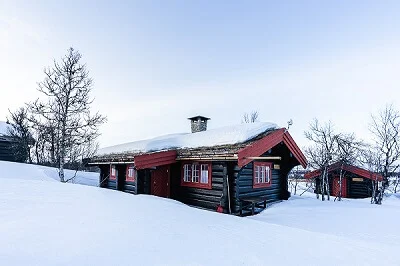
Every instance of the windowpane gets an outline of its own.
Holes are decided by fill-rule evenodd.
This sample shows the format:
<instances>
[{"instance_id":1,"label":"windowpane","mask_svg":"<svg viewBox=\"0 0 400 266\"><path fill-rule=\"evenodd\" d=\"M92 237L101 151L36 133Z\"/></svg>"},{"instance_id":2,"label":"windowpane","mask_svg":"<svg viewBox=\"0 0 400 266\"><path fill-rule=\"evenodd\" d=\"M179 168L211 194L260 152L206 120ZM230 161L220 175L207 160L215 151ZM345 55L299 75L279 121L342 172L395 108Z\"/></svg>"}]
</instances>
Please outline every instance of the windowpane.
<instances>
[{"instance_id":1,"label":"windowpane","mask_svg":"<svg viewBox=\"0 0 400 266\"><path fill-rule=\"evenodd\" d=\"M269 183L270 183L270 177L271 179L270 173L271 175L271 170L269 166L266 166L266 181L264 182Z\"/></svg>"},{"instance_id":2,"label":"windowpane","mask_svg":"<svg viewBox=\"0 0 400 266\"><path fill-rule=\"evenodd\" d=\"M201 167L201 178L200 183L206 183L207 185L208 181L208 177L209 179L208 174L209 176L208 171L208 165L204 164L202 164Z\"/></svg>"},{"instance_id":3,"label":"windowpane","mask_svg":"<svg viewBox=\"0 0 400 266\"><path fill-rule=\"evenodd\" d=\"M199 182L200 171L199 166L198 164L193 164L192 167L192 182L197 183Z\"/></svg>"},{"instance_id":4,"label":"windowpane","mask_svg":"<svg viewBox=\"0 0 400 266\"><path fill-rule=\"evenodd\" d=\"M129 178L133 178L134 176L134 168L133 167L129 167L128 170L128 176Z\"/></svg>"},{"instance_id":5,"label":"windowpane","mask_svg":"<svg viewBox=\"0 0 400 266\"><path fill-rule=\"evenodd\" d=\"M184 181L186 182L190 182L191 174L191 165L187 164L185 164L184 167Z\"/></svg>"}]
</instances>

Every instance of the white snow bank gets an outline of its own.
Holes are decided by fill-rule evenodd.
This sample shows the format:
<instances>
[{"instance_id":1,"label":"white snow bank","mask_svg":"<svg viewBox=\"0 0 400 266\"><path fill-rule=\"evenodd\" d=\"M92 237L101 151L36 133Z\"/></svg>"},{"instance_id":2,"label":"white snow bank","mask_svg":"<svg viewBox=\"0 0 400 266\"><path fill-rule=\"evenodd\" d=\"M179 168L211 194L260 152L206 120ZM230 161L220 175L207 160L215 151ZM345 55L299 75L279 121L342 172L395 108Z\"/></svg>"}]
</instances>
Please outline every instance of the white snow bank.
<instances>
[{"instance_id":1,"label":"white snow bank","mask_svg":"<svg viewBox=\"0 0 400 266\"><path fill-rule=\"evenodd\" d=\"M277 124L262 122L258 122L256 123L248 123L232 126L228 126L195 133L170 134L152 139L133 142L102 148L97 152L97 156L116 153L137 152L146 152L170 149L189 148L206 147L218 145L232 144L241 143L251 139L266 131L277 128Z\"/></svg>"},{"instance_id":2,"label":"white snow bank","mask_svg":"<svg viewBox=\"0 0 400 266\"><path fill-rule=\"evenodd\" d=\"M298 205L303 206L302 199L296 199L285 204L278 204L261 216L261 222L250 218L242 218L196 209L170 200L144 195L133 195L105 189L52 182L39 182L5 179L1 179L0 192L0 256L2 264L7 265L199 265L389 265L399 265L398 253L400 241L393 243L377 243L368 239L361 241L348 237L316 232L311 225L319 225L327 229L334 227L343 220L349 221L348 226L357 230L361 221L350 211L347 217L328 216L329 209L333 204L325 204L326 208L313 208L318 204L316 200L310 201L298 212ZM378 228L375 218L385 222L389 220L398 221L398 212L389 212L384 205L377 207L364 204L369 210L369 219L362 220L362 227L366 234L378 236L383 232ZM310 225L306 230L281 225L286 223L297 224L299 228ZM400 238L394 227L391 235ZM312 219L313 213L319 215L317 219ZM325 213L327 218L319 220ZM345 206L340 202L337 206Z\"/></svg>"},{"instance_id":3,"label":"white snow bank","mask_svg":"<svg viewBox=\"0 0 400 266\"><path fill-rule=\"evenodd\" d=\"M11 129L11 126L5 122L4 121L0 121L0 136L5 136L9 135L9 129Z\"/></svg>"},{"instance_id":4,"label":"white snow bank","mask_svg":"<svg viewBox=\"0 0 400 266\"><path fill-rule=\"evenodd\" d=\"M43 166L31 164L17 163L14 162L0 161L0 177L2 178L26 180L59 181L58 171L57 168ZM73 183L95 186L98 186L99 178L99 173L77 171L74 181L73 179ZM66 179L72 178L76 171L65 169L65 175Z\"/></svg>"}]
</instances>

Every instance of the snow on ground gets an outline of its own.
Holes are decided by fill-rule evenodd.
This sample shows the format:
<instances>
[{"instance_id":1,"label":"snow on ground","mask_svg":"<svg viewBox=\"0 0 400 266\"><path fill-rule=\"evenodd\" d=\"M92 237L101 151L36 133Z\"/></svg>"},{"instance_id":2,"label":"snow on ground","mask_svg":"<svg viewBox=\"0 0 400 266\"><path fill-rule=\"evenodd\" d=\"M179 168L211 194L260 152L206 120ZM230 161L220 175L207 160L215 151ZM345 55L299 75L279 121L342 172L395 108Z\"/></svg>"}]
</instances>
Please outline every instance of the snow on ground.
<instances>
[{"instance_id":1,"label":"snow on ground","mask_svg":"<svg viewBox=\"0 0 400 266\"><path fill-rule=\"evenodd\" d=\"M99 149L96 155L100 156L106 154L132 152L145 152L181 148L189 148L206 147L210 146L241 143L251 139L266 131L277 128L277 124L262 122L258 122L256 123L244 123L239 125L223 127L195 133L172 134L163 136L148 140L137 141Z\"/></svg>"},{"instance_id":2,"label":"snow on ground","mask_svg":"<svg viewBox=\"0 0 400 266\"><path fill-rule=\"evenodd\" d=\"M31 164L18 163L12 162L0 161L0 169L1 171L0 178L20 179L27 180L34 180L59 181L58 171L57 168L42 166ZM99 180L99 173L88 172L84 172L78 171L75 178L72 182L74 183L93 186L98 186ZM67 170L66 168L65 173L66 180L70 178L75 174L75 170Z\"/></svg>"},{"instance_id":3,"label":"snow on ground","mask_svg":"<svg viewBox=\"0 0 400 266\"><path fill-rule=\"evenodd\" d=\"M400 236L396 227L382 229L381 224L392 226L400 218L398 208L400 200L396 198L388 199L383 206L370 205L366 200L348 200L341 202L323 202L307 197L295 197L288 201L274 205L258 216L243 218L192 208L175 201L147 195L135 195L94 187L53 182L4 178L1 174L0 199L0 256L2 264L9 265L275 265L400 265L398 251L400 247Z\"/></svg>"}]
</instances>

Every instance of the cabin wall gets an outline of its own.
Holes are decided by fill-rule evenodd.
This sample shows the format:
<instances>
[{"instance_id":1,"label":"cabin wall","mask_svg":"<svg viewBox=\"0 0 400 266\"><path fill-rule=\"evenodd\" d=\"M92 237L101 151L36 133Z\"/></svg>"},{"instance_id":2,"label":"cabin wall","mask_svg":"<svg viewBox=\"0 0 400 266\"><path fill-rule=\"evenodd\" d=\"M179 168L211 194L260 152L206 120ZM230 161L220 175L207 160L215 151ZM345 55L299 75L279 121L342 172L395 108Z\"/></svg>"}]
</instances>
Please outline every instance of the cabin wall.
<instances>
[{"instance_id":1,"label":"cabin wall","mask_svg":"<svg viewBox=\"0 0 400 266\"><path fill-rule=\"evenodd\" d=\"M370 179L364 178L363 177L363 181L353 181L353 178L349 177L351 178L348 178L348 197L353 198L364 198L371 197L372 195L372 182Z\"/></svg>"},{"instance_id":2,"label":"cabin wall","mask_svg":"<svg viewBox=\"0 0 400 266\"><path fill-rule=\"evenodd\" d=\"M272 163L272 182L270 186L265 188L253 188L253 162L250 163L241 168L236 165L233 170L234 181L232 185L232 189L234 197L233 199L232 206L233 213L238 213L240 210L241 200L247 197L267 197L267 203L275 202L282 200L286 200L290 197L290 193L288 191L288 179L287 181L288 174L292 168L298 164L293 156L284 144L278 144L277 146L262 155L261 157L272 156L277 156L281 157L281 160L264 160Z\"/></svg>"},{"instance_id":3,"label":"cabin wall","mask_svg":"<svg viewBox=\"0 0 400 266\"><path fill-rule=\"evenodd\" d=\"M137 170L137 194L151 194L151 182L150 171L149 169L145 169L143 170Z\"/></svg>"},{"instance_id":4,"label":"cabin wall","mask_svg":"<svg viewBox=\"0 0 400 266\"><path fill-rule=\"evenodd\" d=\"M137 178L135 178L135 181L127 181L126 178L126 173L127 165L123 164L125 165L119 165L117 166L118 172L118 190L122 190L121 191L133 194L137 194Z\"/></svg>"},{"instance_id":5,"label":"cabin wall","mask_svg":"<svg viewBox=\"0 0 400 266\"><path fill-rule=\"evenodd\" d=\"M226 162L212 162L212 173L211 175L212 189L194 188L193 187L181 186L181 163L173 164L170 169L171 173L171 198L182 202L186 204L212 210L216 210L217 206L222 203L224 210L227 210L227 202L226 177L228 171Z\"/></svg>"},{"instance_id":6,"label":"cabin wall","mask_svg":"<svg viewBox=\"0 0 400 266\"><path fill-rule=\"evenodd\" d=\"M272 169L272 175L271 186L264 188L253 188L253 161L244 167L240 169L237 165L234 169L234 175L233 192L236 197L233 202L233 212L237 214L240 210L240 203L241 199L248 197L262 197L266 196L268 203L277 201L283 199L282 195L282 191L283 187L286 187L287 178L281 176L281 171L276 169Z\"/></svg>"},{"instance_id":7,"label":"cabin wall","mask_svg":"<svg viewBox=\"0 0 400 266\"><path fill-rule=\"evenodd\" d=\"M346 191L347 193L346 198L364 198L371 197L372 195L372 181L369 179L361 177L352 173L345 172L344 177L343 177L346 181ZM333 177L334 175L338 176L339 172L337 173L330 173L329 176L329 195L333 196ZM317 177L316 182L316 187L315 194L317 191L320 195L321 194L320 189L321 183L321 179ZM361 181L353 181L353 178L361 178L363 179L362 183Z\"/></svg>"},{"instance_id":8,"label":"cabin wall","mask_svg":"<svg viewBox=\"0 0 400 266\"><path fill-rule=\"evenodd\" d=\"M17 161L15 157L12 152L11 147L13 143L7 140L2 141L0 138L0 160L3 161Z\"/></svg>"}]
</instances>

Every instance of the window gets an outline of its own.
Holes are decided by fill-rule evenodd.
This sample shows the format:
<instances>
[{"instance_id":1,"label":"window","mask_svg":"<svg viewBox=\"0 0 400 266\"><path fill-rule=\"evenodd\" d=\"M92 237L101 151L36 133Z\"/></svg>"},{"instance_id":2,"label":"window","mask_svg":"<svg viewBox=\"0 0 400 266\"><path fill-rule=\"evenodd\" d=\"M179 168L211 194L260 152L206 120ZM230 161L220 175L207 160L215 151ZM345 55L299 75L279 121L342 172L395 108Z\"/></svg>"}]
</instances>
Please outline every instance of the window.
<instances>
[{"instance_id":1,"label":"window","mask_svg":"<svg viewBox=\"0 0 400 266\"><path fill-rule=\"evenodd\" d=\"M182 167L182 178L181 185L184 186L202 188L210 189L212 188L211 179L211 164L209 163L185 163Z\"/></svg>"},{"instance_id":2,"label":"window","mask_svg":"<svg viewBox=\"0 0 400 266\"><path fill-rule=\"evenodd\" d=\"M135 172L134 165L127 165L126 174L126 181L135 182L136 177Z\"/></svg>"},{"instance_id":3,"label":"window","mask_svg":"<svg viewBox=\"0 0 400 266\"><path fill-rule=\"evenodd\" d=\"M254 162L253 171L253 188L269 187L271 185L272 177L272 163L264 162Z\"/></svg>"},{"instance_id":4,"label":"window","mask_svg":"<svg viewBox=\"0 0 400 266\"><path fill-rule=\"evenodd\" d=\"M111 165L110 170L110 175L109 179L112 180L116 180L117 174L117 170L115 165Z\"/></svg>"}]
</instances>

